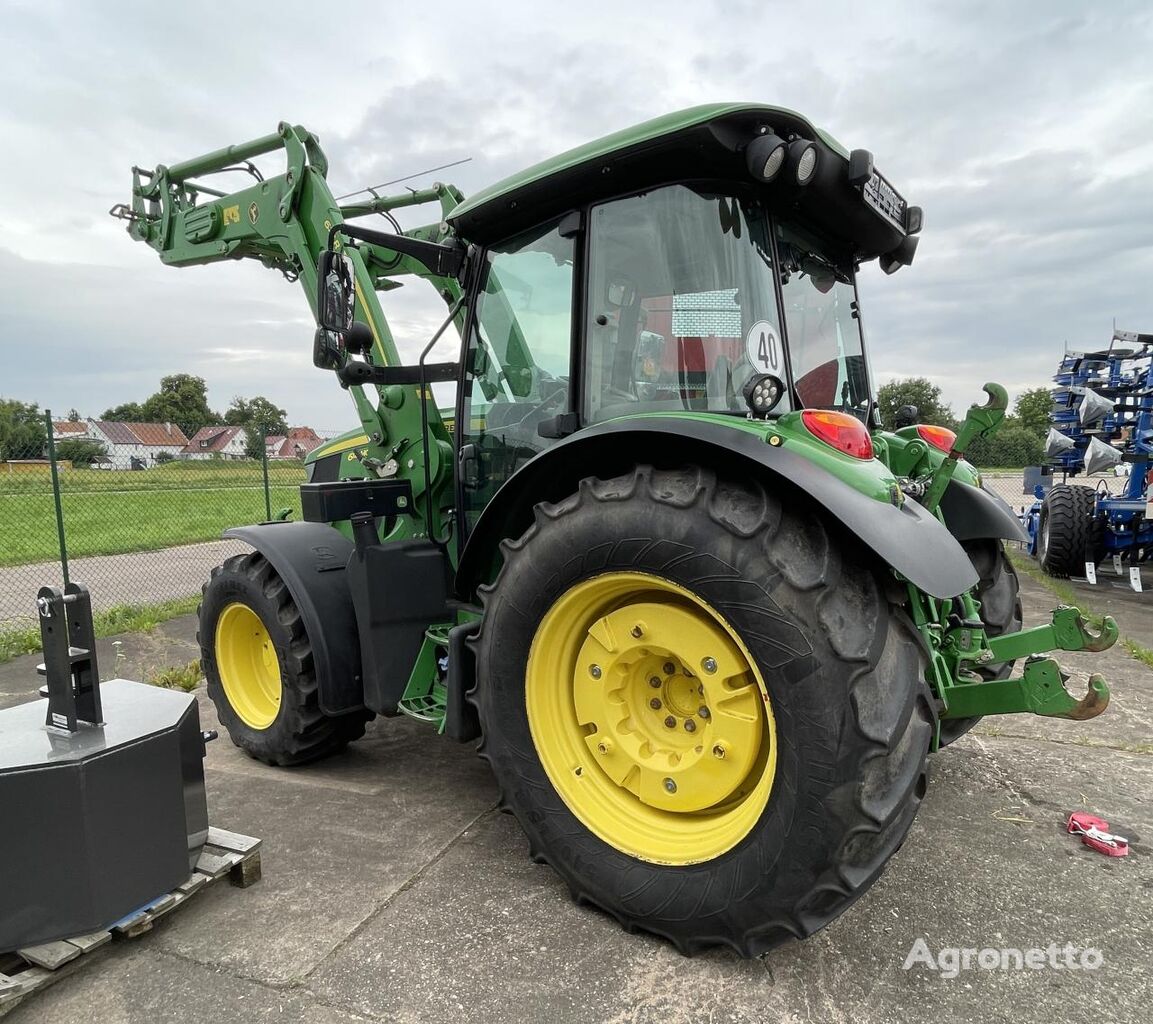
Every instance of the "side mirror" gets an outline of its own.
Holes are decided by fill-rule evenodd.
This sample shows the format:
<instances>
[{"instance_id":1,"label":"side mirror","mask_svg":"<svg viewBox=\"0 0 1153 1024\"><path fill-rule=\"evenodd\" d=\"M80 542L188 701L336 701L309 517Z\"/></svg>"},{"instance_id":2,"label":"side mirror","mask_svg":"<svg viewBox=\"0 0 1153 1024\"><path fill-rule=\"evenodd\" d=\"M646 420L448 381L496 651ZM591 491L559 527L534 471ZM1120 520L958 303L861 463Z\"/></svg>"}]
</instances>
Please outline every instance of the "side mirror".
<instances>
[{"instance_id":1,"label":"side mirror","mask_svg":"<svg viewBox=\"0 0 1153 1024\"><path fill-rule=\"evenodd\" d=\"M907 404L898 408L894 415L894 428L899 429L916 424L920 414L917 405Z\"/></svg>"},{"instance_id":2,"label":"side mirror","mask_svg":"<svg viewBox=\"0 0 1153 1024\"><path fill-rule=\"evenodd\" d=\"M318 327L314 337L313 360L314 366L322 369L335 370L339 369L347 363L347 357L343 334L328 330L323 327Z\"/></svg>"},{"instance_id":3,"label":"side mirror","mask_svg":"<svg viewBox=\"0 0 1153 1024\"><path fill-rule=\"evenodd\" d=\"M331 250L324 250L318 259L318 291L316 304L318 325L323 330L343 335L352 327L354 315L355 295L353 284L353 268L348 258L342 253Z\"/></svg>"}]
</instances>

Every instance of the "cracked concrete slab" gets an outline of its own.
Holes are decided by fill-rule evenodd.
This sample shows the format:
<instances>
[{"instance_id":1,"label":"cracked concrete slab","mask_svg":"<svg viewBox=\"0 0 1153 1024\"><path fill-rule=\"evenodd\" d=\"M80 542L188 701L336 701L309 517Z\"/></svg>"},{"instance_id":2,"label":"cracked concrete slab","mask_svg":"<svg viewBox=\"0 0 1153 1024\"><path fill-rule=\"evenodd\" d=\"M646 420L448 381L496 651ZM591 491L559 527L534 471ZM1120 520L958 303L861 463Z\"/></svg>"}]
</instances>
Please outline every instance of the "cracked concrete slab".
<instances>
[{"instance_id":1,"label":"cracked concrete slab","mask_svg":"<svg viewBox=\"0 0 1153 1024\"><path fill-rule=\"evenodd\" d=\"M244 1022L248 1024L356 1024L365 1018L318 1002L306 993L269 988L226 971L207 967L158 951L142 941L101 950L99 968L92 965L19 1006L6 1020L6 1024L30 1020L52 1021L56 1024L83 1024L98 1021L102 1024L189 1024L193 1022Z\"/></svg>"},{"instance_id":2,"label":"cracked concrete slab","mask_svg":"<svg viewBox=\"0 0 1153 1024\"><path fill-rule=\"evenodd\" d=\"M211 821L222 827L265 838L262 882L241 894L220 885L183 909L179 926L156 935L155 946L207 965L233 970L245 977L281 986L301 980L456 839L472 822L496 804L496 789L486 768L469 749L428 736L425 726L409 719L373 722L367 735L344 755L315 768L275 770L255 762L234 747L224 734L208 747L207 776ZM204 728L220 728L210 704L200 695Z\"/></svg>"},{"instance_id":3,"label":"cracked concrete slab","mask_svg":"<svg viewBox=\"0 0 1153 1024\"><path fill-rule=\"evenodd\" d=\"M1142 856L1115 862L1091 853L1061 830L1061 812L1080 805L1087 787L1097 800L1088 805L1121 817L1147 835L1153 820L1149 797L1153 762L1136 754L1115 765L1109 752L1087 751L1074 772L1062 763L1060 751L1025 740L965 740L937 758L932 786L912 833L880 882L848 912L811 940L778 949L753 962L717 952L688 961L656 939L627 935L605 914L573 905L560 882L545 867L531 864L515 821L490 814L305 983L323 999L377 1020L449 1020L465 1010L483 1020L676 1024L703 1021L953 1021L1040 1020L1081 1024L1087 1004L1110 1005L1111 1020L1137 1020L1151 994L1146 966L1153 956L1153 929L1136 908L1148 902L1153 866ZM1098 971L968 971L948 981L922 965L902 967L919 936L935 951L944 947L1045 948L1052 942L1101 949L1106 962ZM1129 782L1105 792L1092 779L1109 767L1121 768ZM1013 767L1032 758L1039 765L1019 782Z\"/></svg>"}]
</instances>

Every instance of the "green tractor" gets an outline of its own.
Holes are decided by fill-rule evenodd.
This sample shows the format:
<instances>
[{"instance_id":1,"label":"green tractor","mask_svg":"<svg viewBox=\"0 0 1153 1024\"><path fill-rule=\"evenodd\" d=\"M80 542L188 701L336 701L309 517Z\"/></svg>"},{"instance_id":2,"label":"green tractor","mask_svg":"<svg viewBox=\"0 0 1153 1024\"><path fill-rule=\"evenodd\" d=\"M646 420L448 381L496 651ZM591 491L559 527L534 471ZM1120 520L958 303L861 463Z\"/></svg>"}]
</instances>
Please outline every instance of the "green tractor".
<instances>
[{"instance_id":1,"label":"green tractor","mask_svg":"<svg viewBox=\"0 0 1153 1024\"><path fill-rule=\"evenodd\" d=\"M214 570L200 608L200 644L210 695L235 744L268 764L295 765L339 751L376 715L411 715L458 742L477 740L536 859L553 865L578 899L690 951L723 944L748 957L821 928L867 890L904 838L927 788L929 755L987 714L1021 712L1086 719L1105 709L1109 690L1095 675L1084 698L1070 696L1049 650L1102 650L1117 639L1112 620L1090 630L1076 608L1058 607L1049 623L1023 631L1016 577L1001 543L1025 539L1016 518L961 457L966 445L1001 422L1007 394L993 383L956 434L913 422L891 433L880 429L854 276L866 260L889 272L911 263L922 219L860 149L851 152L796 113L767 105L702 105L639 125L542 162L467 199L448 184L338 203L326 183L327 162L314 134L285 122L271 135L153 171L135 170L132 203L112 211L172 266L255 258L302 284L318 321L313 359L351 395L360 426L309 455L299 522L271 522L227 531L253 548ZM408 275L428 280L448 305L447 319L413 364L403 364L378 298ZM439 207L428 226L402 231L393 211L426 203ZM255 175L248 188L226 193L203 180L237 168ZM286 170L265 179L250 161L280 150ZM462 341L447 361L430 358L451 324ZM455 382L455 409L438 410L432 388ZM389 231L362 223L381 214Z\"/></svg>"}]
</instances>

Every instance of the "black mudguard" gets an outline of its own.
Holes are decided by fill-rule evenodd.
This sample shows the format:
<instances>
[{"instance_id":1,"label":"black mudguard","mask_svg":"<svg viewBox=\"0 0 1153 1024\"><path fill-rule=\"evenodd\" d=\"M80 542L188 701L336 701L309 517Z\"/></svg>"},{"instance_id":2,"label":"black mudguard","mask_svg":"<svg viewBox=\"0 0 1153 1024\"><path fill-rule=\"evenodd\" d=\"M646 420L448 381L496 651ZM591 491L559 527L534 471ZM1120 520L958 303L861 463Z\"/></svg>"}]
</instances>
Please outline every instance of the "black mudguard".
<instances>
[{"instance_id":1,"label":"black mudguard","mask_svg":"<svg viewBox=\"0 0 1153 1024\"><path fill-rule=\"evenodd\" d=\"M999 496L983 487L979 488L961 481L954 479L945 491L940 504L941 511L950 533L959 541L978 539L1003 539L1028 543L1028 537L1012 508Z\"/></svg>"},{"instance_id":2,"label":"black mudguard","mask_svg":"<svg viewBox=\"0 0 1153 1024\"><path fill-rule=\"evenodd\" d=\"M298 608L313 651L313 660L319 691L319 707L325 714L334 716L364 709L364 697L356 616L348 584L346 567L353 550L352 542L330 525L307 522L279 522L228 529L223 536L241 539L263 554L286 584Z\"/></svg>"},{"instance_id":3,"label":"black mudguard","mask_svg":"<svg viewBox=\"0 0 1153 1024\"><path fill-rule=\"evenodd\" d=\"M468 601L496 570L500 540L521 535L533 521L532 507L539 502L557 502L575 491L580 479L592 476L606 478L624 473L639 463L671 468L692 462L735 475L775 478L811 498L879 558L923 591L937 598L955 597L975 586L979 578L964 550L942 523L914 501L906 500L901 508L863 495L785 444L777 448L745 431L694 419L673 416L611 421L590 427L554 445L525 464L501 487L474 525L461 554L457 577L458 594Z\"/></svg>"}]
</instances>

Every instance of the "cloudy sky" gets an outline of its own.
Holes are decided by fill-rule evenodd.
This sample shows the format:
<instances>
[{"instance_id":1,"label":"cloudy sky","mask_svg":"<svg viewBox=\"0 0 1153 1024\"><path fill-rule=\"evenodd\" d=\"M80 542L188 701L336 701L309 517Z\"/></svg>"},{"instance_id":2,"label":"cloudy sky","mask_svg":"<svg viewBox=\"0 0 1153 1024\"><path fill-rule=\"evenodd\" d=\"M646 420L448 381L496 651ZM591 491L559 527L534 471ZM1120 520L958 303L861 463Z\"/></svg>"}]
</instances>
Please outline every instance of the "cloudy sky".
<instances>
[{"instance_id":1,"label":"cloudy sky","mask_svg":"<svg viewBox=\"0 0 1153 1024\"><path fill-rule=\"evenodd\" d=\"M465 157L473 160L445 175L468 193L536 159L665 111L717 99L763 101L796 108L851 147L868 147L897 188L925 209L926 226L915 265L887 279L872 265L861 276L865 317L877 378L922 374L935 380L959 412L991 378L1016 391L1045 382L1063 348L1105 344L1112 326L1153 331L1153 5L1121 2L779 3L767 0L463 4L364 3L255 5L239 0L179 5L0 0L0 395L97 416L107 406L147 397L163 374L186 370L207 379L211 405L223 409L234 395L263 393L288 409L291 420L335 430L354 423L347 396L310 363L311 323L300 289L254 263L170 270L105 212L129 197L129 166L170 163L272 131L281 118L303 124L322 137L336 194ZM403 352L417 352L444 309L418 282L384 298Z\"/></svg>"}]
</instances>

